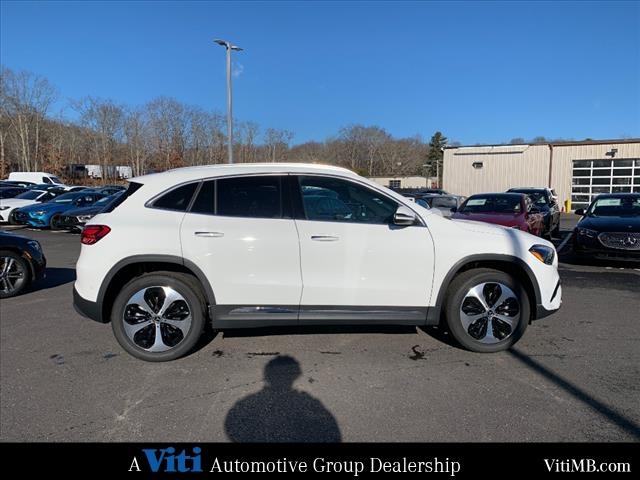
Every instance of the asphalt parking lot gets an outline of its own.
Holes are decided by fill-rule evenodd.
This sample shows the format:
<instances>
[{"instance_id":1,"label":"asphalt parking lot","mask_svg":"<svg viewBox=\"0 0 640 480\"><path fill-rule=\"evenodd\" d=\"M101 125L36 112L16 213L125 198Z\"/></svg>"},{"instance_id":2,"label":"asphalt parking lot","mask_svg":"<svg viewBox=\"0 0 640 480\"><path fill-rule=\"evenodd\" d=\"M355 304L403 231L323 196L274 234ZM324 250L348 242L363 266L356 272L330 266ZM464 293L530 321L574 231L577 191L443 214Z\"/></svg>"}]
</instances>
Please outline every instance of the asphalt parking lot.
<instances>
[{"instance_id":1,"label":"asphalt parking lot","mask_svg":"<svg viewBox=\"0 0 640 480\"><path fill-rule=\"evenodd\" d=\"M410 328L289 328L221 332L204 342L195 353L171 363L155 364L138 361L121 350L108 326L81 318L72 307L73 268L80 248L78 235L22 229L18 231L41 242L49 262L48 278L22 296L0 301L0 439L4 441L218 441L267 440L422 441L640 441L640 267L600 262L591 265L575 263L566 246L560 251L564 306L558 314L531 324L523 339L511 351L486 355L467 352L450 344L439 331ZM563 219L563 236L578 219L571 214Z\"/></svg>"}]
</instances>

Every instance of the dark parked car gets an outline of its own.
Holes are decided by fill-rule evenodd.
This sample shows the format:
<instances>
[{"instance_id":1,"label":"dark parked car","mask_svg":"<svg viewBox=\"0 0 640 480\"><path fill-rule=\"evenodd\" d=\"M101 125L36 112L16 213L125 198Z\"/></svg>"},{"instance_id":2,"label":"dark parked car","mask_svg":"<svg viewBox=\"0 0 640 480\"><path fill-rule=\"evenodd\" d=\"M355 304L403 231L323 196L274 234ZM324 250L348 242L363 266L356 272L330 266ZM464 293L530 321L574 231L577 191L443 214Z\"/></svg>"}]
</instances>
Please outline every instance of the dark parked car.
<instances>
[{"instance_id":1,"label":"dark parked car","mask_svg":"<svg viewBox=\"0 0 640 480\"><path fill-rule=\"evenodd\" d=\"M542 234L544 227L543 216L527 195L516 193L493 193L473 195L467 199L453 216L453 219L481 221L519 229L538 236Z\"/></svg>"},{"instance_id":2,"label":"dark parked car","mask_svg":"<svg viewBox=\"0 0 640 480\"><path fill-rule=\"evenodd\" d=\"M82 231L86 222L99 213L112 201L124 193L124 190L107 197L104 197L97 201L92 206L71 209L64 212L58 217L56 218L56 222L53 226L54 229L64 229L74 231Z\"/></svg>"},{"instance_id":3,"label":"dark parked car","mask_svg":"<svg viewBox=\"0 0 640 480\"><path fill-rule=\"evenodd\" d=\"M543 236L554 237L560 237L560 209L558 204L552 193L553 191L547 188L514 188L508 190L508 192L519 193L523 193L529 196L536 207L543 214L544 222L544 231Z\"/></svg>"},{"instance_id":4,"label":"dark parked car","mask_svg":"<svg viewBox=\"0 0 640 480\"><path fill-rule=\"evenodd\" d=\"M0 183L0 187L18 187L31 188L36 183L25 181L5 180L1 180Z\"/></svg>"},{"instance_id":5,"label":"dark parked car","mask_svg":"<svg viewBox=\"0 0 640 480\"><path fill-rule=\"evenodd\" d=\"M39 242L26 237L6 232L0 232L0 298L7 298L17 295L30 284L44 277L46 265L46 260Z\"/></svg>"},{"instance_id":6,"label":"dark parked car","mask_svg":"<svg viewBox=\"0 0 640 480\"><path fill-rule=\"evenodd\" d=\"M13 198L27 191L27 188L21 187L9 187L1 186L0 184L0 199Z\"/></svg>"},{"instance_id":7,"label":"dark parked car","mask_svg":"<svg viewBox=\"0 0 640 480\"><path fill-rule=\"evenodd\" d=\"M575 255L624 260L640 261L640 193L613 193L611 194L602 194L595 198L587 209L579 209L574 212L583 216L574 229L573 240L573 250Z\"/></svg>"},{"instance_id":8,"label":"dark parked car","mask_svg":"<svg viewBox=\"0 0 640 480\"><path fill-rule=\"evenodd\" d=\"M126 187L117 185L106 185L108 186L98 187L92 187L88 190L106 195L112 195L121 191L127 190L126 189Z\"/></svg>"}]
</instances>

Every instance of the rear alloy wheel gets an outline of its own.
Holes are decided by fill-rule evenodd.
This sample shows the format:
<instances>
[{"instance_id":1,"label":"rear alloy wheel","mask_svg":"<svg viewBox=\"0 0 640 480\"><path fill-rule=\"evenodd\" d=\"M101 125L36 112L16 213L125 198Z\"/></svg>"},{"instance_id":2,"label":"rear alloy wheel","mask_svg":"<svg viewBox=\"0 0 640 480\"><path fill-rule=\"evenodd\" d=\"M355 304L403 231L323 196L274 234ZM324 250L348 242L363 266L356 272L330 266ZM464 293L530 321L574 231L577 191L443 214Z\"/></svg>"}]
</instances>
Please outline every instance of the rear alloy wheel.
<instances>
[{"instance_id":1,"label":"rear alloy wheel","mask_svg":"<svg viewBox=\"0 0 640 480\"><path fill-rule=\"evenodd\" d=\"M450 287L446 308L447 323L454 338L467 349L478 352L495 352L507 349L518 341L526 329L530 316L530 306L527 294L516 278L503 272L489 269L478 269L465 272L455 278Z\"/></svg>"},{"instance_id":2,"label":"rear alloy wheel","mask_svg":"<svg viewBox=\"0 0 640 480\"><path fill-rule=\"evenodd\" d=\"M163 272L144 275L128 283L116 298L111 317L112 327L117 340L124 349L135 357L148 361L166 361L178 358L192 350L202 333L204 325L204 307L202 299L191 279L186 275L170 272Z\"/></svg>"},{"instance_id":3,"label":"rear alloy wheel","mask_svg":"<svg viewBox=\"0 0 640 480\"><path fill-rule=\"evenodd\" d=\"M25 259L13 251L0 250L0 298L8 298L18 294L28 285L30 274L28 265Z\"/></svg>"}]
</instances>

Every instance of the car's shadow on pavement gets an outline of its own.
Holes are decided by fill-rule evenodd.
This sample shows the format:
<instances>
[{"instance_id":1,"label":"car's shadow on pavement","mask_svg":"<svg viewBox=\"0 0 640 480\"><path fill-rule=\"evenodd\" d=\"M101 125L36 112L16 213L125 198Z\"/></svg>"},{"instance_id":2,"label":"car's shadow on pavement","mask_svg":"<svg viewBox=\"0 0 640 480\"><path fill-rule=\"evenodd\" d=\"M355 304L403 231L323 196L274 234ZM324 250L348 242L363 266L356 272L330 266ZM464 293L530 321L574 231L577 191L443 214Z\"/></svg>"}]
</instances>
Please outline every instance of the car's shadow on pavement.
<instances>
[{"instance_id":1,"label":"car's shadow on pavement","mask_svg":"<svg viewBox=\"0 0 640 480\"><path fill-rule=\"evenodd\" d=\"M320 401L306 392L293 388L294 382L303 374L298 361L291 356L277 356L266 364L264 371L264 385L261 391L249 395L237 401L227 414L225 421L225 431L229 439L234 442L305 442L309 443L326 442L340 442L342 438L338 423L332 414Z\"/></svg>"}]
</instances>

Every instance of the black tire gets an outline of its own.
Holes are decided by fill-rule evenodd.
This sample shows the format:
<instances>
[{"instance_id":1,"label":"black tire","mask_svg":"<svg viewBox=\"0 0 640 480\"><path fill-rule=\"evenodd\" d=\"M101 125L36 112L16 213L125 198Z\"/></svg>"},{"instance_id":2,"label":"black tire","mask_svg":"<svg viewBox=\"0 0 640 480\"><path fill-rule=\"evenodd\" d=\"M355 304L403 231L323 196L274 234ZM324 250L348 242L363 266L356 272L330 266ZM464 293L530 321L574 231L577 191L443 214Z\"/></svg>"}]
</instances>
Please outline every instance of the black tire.
<instances>
[{"instance_id":1,"label":"black tire","mask_svg":"<svg viewBox=\"0 0 640 480\"><path fill-rule=\"evenodd\" d=\"M528 296L522 284L514 277L504 272L485 268L466 271L454 278L449 287L445 301L445 313L448 329L460 345L469 350L481 353L491 353L506 350L516 343L523 335L530 320L531 314L531 309ZM519 303L519 318L511 330L509 335L504 338L493 343L484 343L475 338L464 328L461 311L467 293L474 287L484 283L492 284L497 283L502 284L510 289L515 295ZM472 325L479 325L482 320L478 320ZM492 304L491 308L498 307ZM492 329L495 335L496 329Z\"/></svg>"},{"instance_id":2,"label":"black tire","mask_svg":"<svg viewBox=\"0 0 640 480\"><path fill-rule=\"evenodd\" d=\"M49 226L51 230L58 230L60 229L59 225L59 221L60 215L58 214L54 214L51 218L49 222Z\"/></svg>"},{"instance_id":3,"label":"black tire","mask_svg":"<svg viewBox=\"0 0 640 480\"><path fill-rule=\"evenodd\" d=\"M18 254L9 250L0 250L0 298L7 298L15 296L19 294L29 285L31 277L30 268L26 260ZM9 262L12 261L11 269L8 274L20 272L23 278L17 279L9 279L4 273L5 262Z\"/></svg>"},{"instance_id":4,"label":"black tire","mask_svg":"<svg viewBox=\"0 0 640 480\"><path fill-rule=\"evenodd\" d=\"M185 274L173 272L153 272L135 278L125 285L115 299L111 315L112 329L119 344L129 353L135 357L145 361L160 362L173 360L188 354L194 347L203 333L206 316L206 305L204 297L198 284L191 276ZM181 340L169 349L161 352L151 352L147 350L128 336L125 330L125 322L124 315L128 300L136 293L154 286L169 287L181 295L188 308L191 315L191 323L186 335L182 335ZM151 325L155 333L155 323ZM164 344L165 337L163 335L162 340Z\"/></svg>"},{"instance_id":5,"label":"black tire","mask_svg":"<svg viewBox=\"0 0 640 480\"><path fill-rule=\"evenodd\" d=\"M15 210L14 210L9 214L8 223L11 225L17 225L18 223L15 218Z\"/></svg>"}]
</instances>

